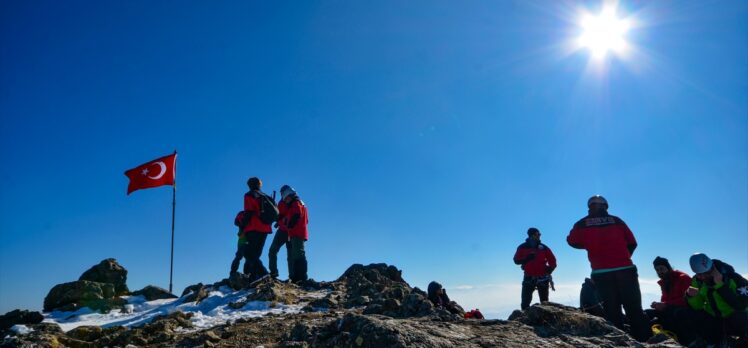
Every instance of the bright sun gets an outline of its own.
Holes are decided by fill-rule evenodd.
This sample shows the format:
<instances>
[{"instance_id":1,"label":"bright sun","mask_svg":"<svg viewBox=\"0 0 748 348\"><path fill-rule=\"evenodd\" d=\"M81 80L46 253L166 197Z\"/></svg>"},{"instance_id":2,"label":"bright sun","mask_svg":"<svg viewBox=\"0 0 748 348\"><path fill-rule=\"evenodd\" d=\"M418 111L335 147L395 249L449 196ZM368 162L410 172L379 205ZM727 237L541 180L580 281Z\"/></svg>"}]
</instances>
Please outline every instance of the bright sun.
<instances>
[{"instance_id":1,"label":"bright sun","mask_svg":"<svg viewBox=\"0 0 748 348\"><path fill-rule=\"evenodd\" d=\"M580 24L583 31L577 42L580 47L589 49L595 59L602 59L610 52L619 54L624 53L628 46L624 36L629 29L631 24L626 20L617 18L615 6L605 6L599 15L583 14Z\"/></svg>"}]
</instances>

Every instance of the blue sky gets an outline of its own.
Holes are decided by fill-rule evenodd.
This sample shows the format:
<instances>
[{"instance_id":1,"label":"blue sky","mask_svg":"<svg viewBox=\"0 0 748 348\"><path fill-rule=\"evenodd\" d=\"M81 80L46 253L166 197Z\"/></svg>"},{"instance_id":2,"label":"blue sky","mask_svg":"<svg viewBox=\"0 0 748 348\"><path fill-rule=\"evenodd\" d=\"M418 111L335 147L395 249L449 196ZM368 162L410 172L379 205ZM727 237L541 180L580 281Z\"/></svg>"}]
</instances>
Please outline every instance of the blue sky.
<instances>
[{"instance_id":1,"label":"blue sky","mask_svg":"<svg viewBox=\"0 0 748 348\"><path fill-rule=\"evenodd\" d=\"M197 282L211 283L227 276L236 241L233 216L241 207L248 176L260 176L268 192L290 183L310 208L310 239L306 246L311 278L333 281L352 263L386 262L402 269L405 280L424 289L430 280L440 280L461 303L501 317L518 306L521 270L510 261L528 226L537 226L560 261L554 279L568 291L551 294L551 300L575 304L579 286L590 271L585 252L569 248L564 240L574 222L586 214L587 197L600 193L610 201L610 212L628 222L640 244L633 257L644 283L657 278L650 264L656 255L667 257L675 267L688 271L688 255L701 250L748 273L748 2L700 1L620 2L619 14L638 23L627 35L631 54L594 62L586 50L568 51L568 43L579 35L578 13L600 11L601 2L516 1L254 2L102 2L0 1L0 214L0 313L17 308L41 309L44 296L54 284L76 280L84 270L110 256L129 269L128 284L133 291L149 284L168 287L171 208L170 186L126 194L125 170L178 149L174 292Z\"/></svg>"}]
</instances>

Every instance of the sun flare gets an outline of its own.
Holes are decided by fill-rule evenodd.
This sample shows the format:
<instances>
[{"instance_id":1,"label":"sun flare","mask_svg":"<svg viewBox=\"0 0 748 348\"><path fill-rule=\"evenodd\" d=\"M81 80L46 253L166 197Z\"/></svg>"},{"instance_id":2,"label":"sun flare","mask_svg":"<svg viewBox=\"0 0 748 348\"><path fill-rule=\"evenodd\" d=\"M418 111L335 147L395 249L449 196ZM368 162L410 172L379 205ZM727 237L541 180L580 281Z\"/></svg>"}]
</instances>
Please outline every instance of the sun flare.
<instances>
[{"instance_id":1,"label":"sun flare","mask_svg":"<svg viewBox=\"0 0 748 348\"><path fill-rule=\"evenodd\" d=\"M630 24L628 20L618 18L615 6L608 6L603 8L600 14L594 15L587 13L583 15L579 24L582 29L582 33L578 38L577 43L580 48L589 49L594 58L599 59L606 57L609 52L620 54L624 53L628 46L625 35L630 28Z\"/></svg>"}]
</instances>

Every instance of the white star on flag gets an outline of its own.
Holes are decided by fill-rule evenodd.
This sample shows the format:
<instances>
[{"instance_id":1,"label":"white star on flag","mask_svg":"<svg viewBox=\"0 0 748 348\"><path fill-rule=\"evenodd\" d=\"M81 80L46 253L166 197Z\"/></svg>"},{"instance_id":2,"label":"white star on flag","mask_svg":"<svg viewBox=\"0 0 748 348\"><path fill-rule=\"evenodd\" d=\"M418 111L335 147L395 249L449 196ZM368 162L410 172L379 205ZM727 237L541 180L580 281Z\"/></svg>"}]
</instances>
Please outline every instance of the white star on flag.
<instances>
[{"instance_id":1,"label":"white star on flag","mask_svg":"<svg viewBox=\"0 0 748 348\"><path fill-rule=\"evenodd\" d=\"M148 175L149 172L148 168L146 168L142 170L141 174L144 176Z\"/></svg>"},{"instance_id":2,"label":"white star on flag","mask_svg":"<svg viewBox=\"0 0 748 348\"><path fill-rule=\"evenodd\" d=\"M748 286L744 286L742 287L737 289L740 293L743 297L744 296L748 297Z\"/></svg>"}]
</instances>

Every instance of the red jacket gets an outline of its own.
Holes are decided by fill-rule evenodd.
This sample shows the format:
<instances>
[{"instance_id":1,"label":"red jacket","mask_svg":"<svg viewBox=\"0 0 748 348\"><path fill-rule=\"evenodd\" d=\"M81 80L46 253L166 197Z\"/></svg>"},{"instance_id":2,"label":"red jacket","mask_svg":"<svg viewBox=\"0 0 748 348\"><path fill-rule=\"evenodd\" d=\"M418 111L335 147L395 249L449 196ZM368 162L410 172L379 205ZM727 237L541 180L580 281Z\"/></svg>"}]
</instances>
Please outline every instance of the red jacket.
<instances>
[{"instance_id":1,"label":"red jacket","mask_svg":"<svg viewBox=\"0 0 748 348\"><path fill-rule=\"evenodd\" d=\"M536 242L528 238L525 243L521 244L518 248L514 256L514 260L515 264L521 264L524 271L525 275L529 276L538 277L544 276L551 273L556 267L556 259L550 248L540 242ZM533 258L531 254L536 254Z\"/></svg>"},{"instance_id":2,"label":"red jacket","mask_svg":"<svg viewBox=\"0 0 748 348\"><path fill-rule=\"evenodd\" d=\"M245 214L251 214L251 217L249 221L245 226L243 230L245 232L255 232L264 233L268 234L272 232L272 228L270 224L266 224L261 221L259 216L260 212L260 203L258 197L259 193L255 191L249 191L244 196L244 208Z\"/></svg>"},{"instance_id":3,"label":"red jacket","mask_svg":"<svg viewBox=\"0 0 748 348\"><path fill-rule=\"evenodd\" d=\"M308 223L308 219L307 208L301 200L296 197L288 204L288 209L285 215L285 225L288 229L288 234L289 238L294 237L303 238L304 240L308 240L308 231L307 227Z\"/></svg>"},{"instance_id":4,"label":"red jacket","mask_svg":"<svg viewBox=\"0 0 748 348\"><path fill-rule=\"evenodd\" d=\"M288 206L283 199L278 204L279 215L278 218L278 232L282 232L287 233L288 229L286 225L286 217L288 210Z\"/></svg>"},{"instance_id":5,"label":"red jacket","mask_svg":"<svg viewBox=\"0 0 748 348\"><path fill-rule=\"evenodd\" d=\"M605 213L599 216L586 216L577 222L567 237L567 243L574 248L586 249L592 270L597 270L624 267L633 265L631 258L633 251L636 247L637 243L632 233L625 223L619 218Z\"/></svg>"},{"instance_id":6,"label":"red jacket","mask_svg":"<svg viewBox=\"0 0 748 348\"><path fill-rule=\"evenodd\" d=\"M676 270L671 270L665 280L661 279L657 281L660 286L662 291L661 303L662 302L670 306L688 307L685 297L685 293L691 284L692 278L686 273ZM665 289L664 285L667 281L668 285L668 289Z\"/></svg>"}]
</instances>

